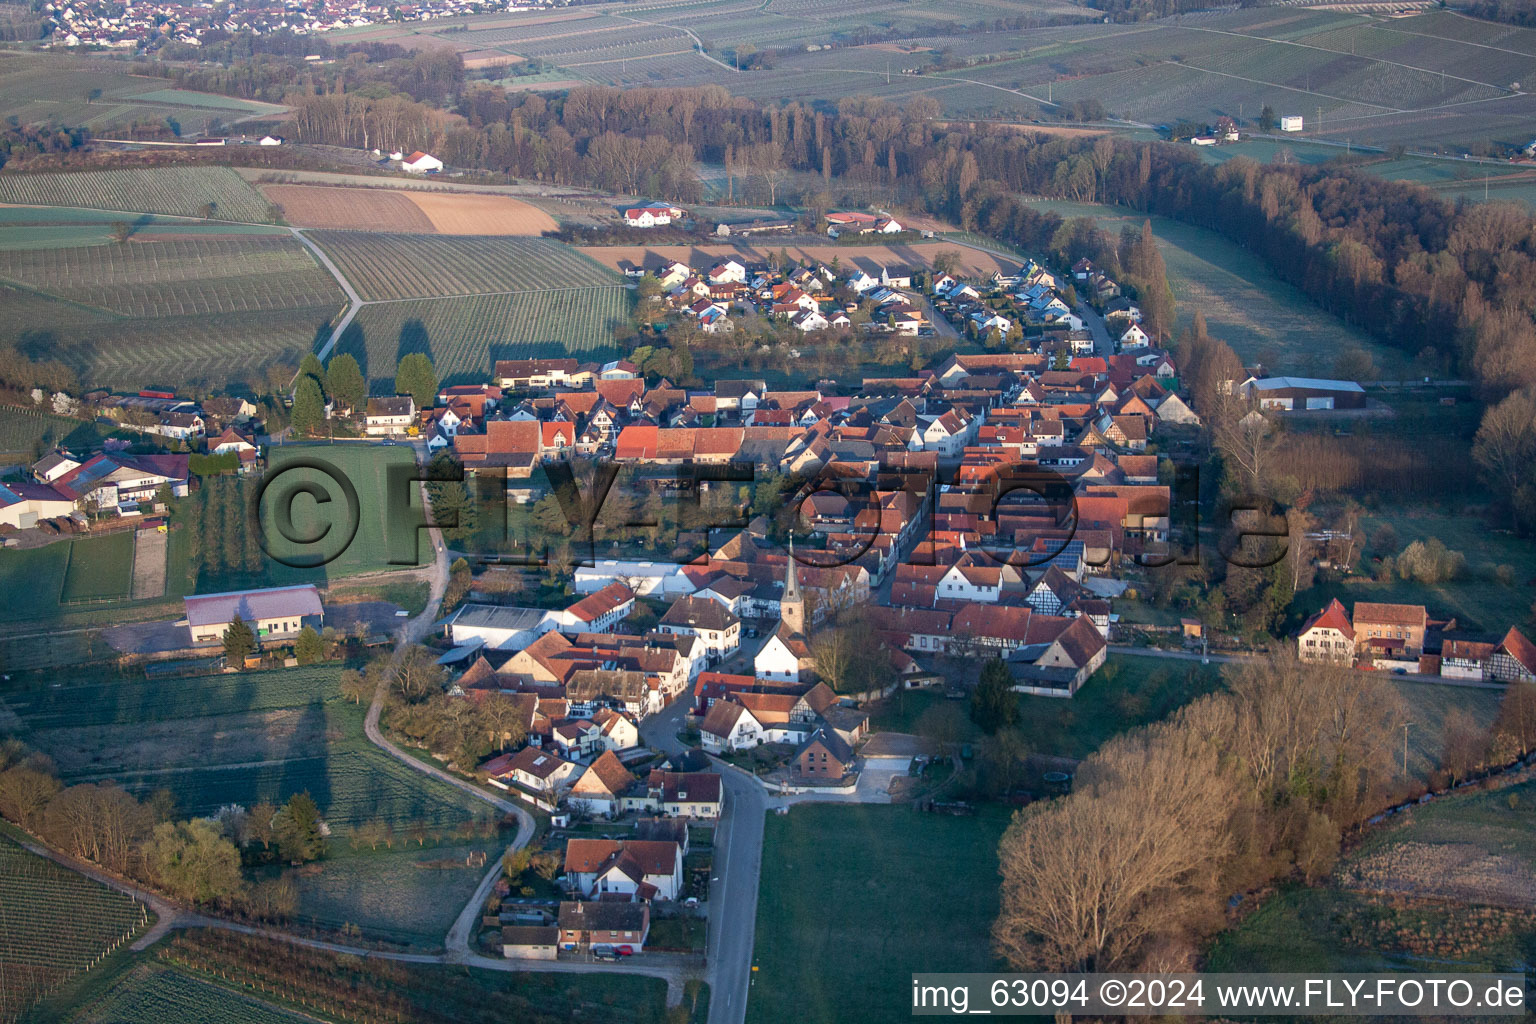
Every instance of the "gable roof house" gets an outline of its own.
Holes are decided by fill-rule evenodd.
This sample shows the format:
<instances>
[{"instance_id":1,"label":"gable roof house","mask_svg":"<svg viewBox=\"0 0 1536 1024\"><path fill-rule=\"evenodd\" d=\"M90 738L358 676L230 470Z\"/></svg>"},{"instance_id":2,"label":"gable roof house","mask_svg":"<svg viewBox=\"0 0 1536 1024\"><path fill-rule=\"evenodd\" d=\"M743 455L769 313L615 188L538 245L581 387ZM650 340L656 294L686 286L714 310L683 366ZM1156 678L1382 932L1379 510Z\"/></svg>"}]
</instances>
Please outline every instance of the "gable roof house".
<instances>
[{"instance_id":1,"label":"gable roof house","mask_svg":"<svg viewBox=\"0 0 1536 1024\"><path fill-rule=\"evenodd\" d=\"M1014 651L1006 660L1015 681L1014 689L1024 693L1070 698L1106 660L1108 647L1103 635L1087 616L1069 619L1066 626L1042 648L1038 645L1029 645Z\"/></svg>"},{"instance_id":2,"label":"gable roof house","mask_svg":"<svg viewBox=\"0 0 1536 1024\"><path fill-rule=\"evenodd\" d=\"M636 782L634 777L611 750L605 750L581 775L571 787L567 795L568 804L574 809L587 813L614 817L622 811L622 797Z\"/></svg>"},{"instance_id":3,"label":"gable roof house","mask_svg":"<svg viewBox=\"0 0 1536 1024\"><path fill-rule=\"evenodd\" d=\"M414 399L410 396L394 396L367 399L365 414L365 433L371 436L390 436L402 433L415 422L416 414Z\"/></svg>"},{"instance_id":4,"label":"gable roof house","mask_svg":"<svg viewBox=\"0 0 1536 1024\"><path fill-rule=\"evenodd\" d=\"M682 891L683 854L680 846L672 841L640 840L572 839L567 842L564 871L570 887L587 899L611 902L615 896L629 896L638 901L675 900Z\"/></svg>"},{"instance_id":5,"label":"gable roof house","mask_svg":"<svg viewBox=\"0 0 1536 1024\"><path fill-rule=\"evenodd\" d=\"M1347 612L1338 600L1334 599L1323 609L1305 621L1297 637L1297 652L1299 661L1313 663L1352 664L1355 656L1355 630Z\"/></svg>"},{"instance_id":6,"label":"gable roof house","mask_svg":"<svg viewBox=\"0 0 1536 1024\"><path fill-rule=\"evenodd\" d=\"M649 927L649 907L644 903L608 901L579 902L565 901L560 904L557 922L560 948L568 950L589 949L594 946L627 946L637 953L643 950Z\"/></svg>"},{"instance_id":7,"label":"gable roof house","mask_svg":"<svg viewBox=\"0 0 1536 1024\"><path fill-rule=\"evenodd\" d=\"M721 810L721 776L716 772L694 771L682 772L653 769L646 778L644 795L627 797L625 803L626 809L644 810L682 818L717 819Z\"/></svg>"},{"instance_id":8,"label":"gable roof house","mask_svg":"<svg viewBox=\"0 0 1536 1024\"><path fill-rule=\"evenodd\" d=\"M1502 682L1529 681L1536 680L1536 646L1517 629L1512 626L1490 656L1485 671L1487 678Z\"/></svg>"}]
</instances>

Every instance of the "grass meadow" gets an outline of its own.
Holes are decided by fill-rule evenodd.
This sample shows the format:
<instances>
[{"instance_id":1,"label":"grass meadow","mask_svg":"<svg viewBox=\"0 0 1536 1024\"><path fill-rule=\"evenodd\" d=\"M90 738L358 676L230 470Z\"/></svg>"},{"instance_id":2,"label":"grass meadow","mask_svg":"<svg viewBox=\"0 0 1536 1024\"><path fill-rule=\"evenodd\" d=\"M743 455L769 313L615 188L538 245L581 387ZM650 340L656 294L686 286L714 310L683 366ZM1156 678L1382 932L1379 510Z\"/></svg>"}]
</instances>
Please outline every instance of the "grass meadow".
<instances>
[{"instance_id":1,"label":"grass meadow","mask_svg":"<svg viewBox=\"0 0 1536 1024\"><path fill-rule=\"evenodd\" d=\"M906 805L800 804L784 816L769 815L766 823L754 955L755 974L747 1009L747 1024L778 1024L787 1020L835 1021L839 1024L883 1024L909 1016L912 972L990 971L996 967L989 933L998 908L997 845L1010 819L1009 809L985 804L973 818L921 813Z\"/></svg>"},{"instance_id":2,"label":"grass meadow","mask_svg":"<svg viewBox=\"0 0 1536 1024\"><path fill-rule=\"evenodd\" d=\"M1302 292L1276 279L1253 254L1205 229L1154 216L1152 226L1165 260L1181 326L1188 323L1197 309L1205 314L1210 334L1227 342L1246 363L1261 361L1274 372L1330 377L1334 358L1344 347L1354 346L1371 353L1381 378L1399 379L1408 373L1408 357L1351 328L1313 304ZM1092 204L1045 201L1035 205L1068 217L1089 217L1117 237L1123 225L1139 226L1145 218L1134 211Z\"/></svg>"},{"instance_id":3,"label":"grass meadow","mask_svg":"<svg viewBox=\"0 0 1536 1024\"><path fill-rule=\"evenodd\" d=\"M1219 687L1219 666L1202 666L1194 662L1115 653L1072 700L1021 694L1018 727L1032 753L1081 759L1118 733L1165 718L1176 709ZM877 706L871 724L874 729L902 732L916 732L920 718L928 708L948 702L941 693L930 691L901 692ZM969 739L981 735L966 718L965 723ZM956 701L955 706L964 711L968 704Z\"/></svg>"}]
</instances>

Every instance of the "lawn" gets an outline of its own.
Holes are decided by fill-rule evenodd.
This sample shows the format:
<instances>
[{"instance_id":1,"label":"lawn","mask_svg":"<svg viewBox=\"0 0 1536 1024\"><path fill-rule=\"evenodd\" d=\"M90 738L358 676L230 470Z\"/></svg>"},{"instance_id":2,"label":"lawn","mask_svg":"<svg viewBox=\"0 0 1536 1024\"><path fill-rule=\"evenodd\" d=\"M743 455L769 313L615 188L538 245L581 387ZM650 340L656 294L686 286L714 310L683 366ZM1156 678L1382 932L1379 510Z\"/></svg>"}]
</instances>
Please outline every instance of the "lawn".
<instances>
[{"instance_id":1,"label":"lawn","mask_svg":"<svg viewBox=\"0 0 1536 1024\"><path fill-rule=\"evenodd\" d=\"M126 599L131 581L133 550L132 533L126 531L103 536L60 541L41 547L0 551L0 587L13 594L25 594L27 599L8 602L0 613L0 620L53 619L64 613L71 601L84 604L115 597Z\"/></svg>"},{"instance_id":2,"label":"lawn","mask_svg":"<svg viewBox=\"0 0 1536 1024\"><path fill-rule=\"evenodd\" d=\"M999 966L991 950L990 930L998 908L997 845L1009 821L1008 809L984 805L973 818L920 813L905 805L797 805L785 816L768 815L765 833L754 958L757 969L747 1008L747 1024L778 1024L789 1021L883 1024L909 1016L911 973L918 971L989 971Z\"/></svg>"},{"instance_id":3,"label":"lawn","mask_svg":"<svg viewBox=\"0 0 1536 1024\"><path fill-rule=\"evenodd\" d=\"M61 603L66 604L99 602L127 598L132 583L134 556L134 532L125 530L89 540L69 542L69 558L61 593Z\"/></svg>"},{"instance_id":4,"label":"lawn","mask_svg":"<svg viewBox=\"0 0 1536 1024\"><path fill-rule=\"evenodd\" d=\"M284 445L270 452L261 512L266 544L265 577L271 584L323 583L332 578L412 566L424 559L425 533L414 529L414 519L393 517L390 499L393 486L397 505L409 501L419 514L418 486L411 480L418 475L413 450L406 445ZM280 529L277 508L291 502L295 538L323 536L324 540L314 545L288 540ZM314 568L285 564L311 556L334 556L332 560ZM298 488L312 484L321 487L328 500L323 503ZM357 509L351 510L342 480L348 482L356 493ZM355 514L355 535L341 547ZM319 462L323 470L298 465L301 460Z\"/></svg>"},{"instance_id":5,"label":"lawn","mask_svg":"<svg viewBox=\"0 0 1536 1024\"><path fill-rule=\"evenodd\" d=\"M1263 361L1272 372L1331 377L1333 360L1342 348L1356 346L1371 353L1383 378L1400 379L1407 373L1408 359L1316 307L1301 291L1276 279L1255 256L1207 229L1155 216L1152 221L1176 301L1180 326L1189 322L1197 308L1205 313L1210 334L1227 342L1245 362ZM1053 201L1031 204L1066 217L1091 217L1115 237L1124 225L1140 226L1145 216L1122 208Z\"/></svg>"},{"instance_id":6,"label":"lawn","mask_svg":"<svg viewBox=\"0 0 1536 1024\"><path fill-rule=\"evenodd\" d=\"M1430 585L1394 577L1390 582L1378 582L1362 574L1345 579L1325 581L1297 595L1291 607L1296 621L1320 609L1335 596L1348 607L1359 601L1425 604L1431 618L1455 617L1460 628L1502 634L1511 626L1526 623L1536 591L1536 546L1503 530L1493 529L1476 515L1429 509L1402 509L1365 516L1361 521L1368 538L1385 525L1390 525L1397 538L1395 550L1382 552L1367 547L1364 565L1367 571L1375 567L1374 556L1397 553L1414 540L1440 539L1448 549L1464 554L1467 566L1459 578ZM1514 586L1505 586L1493 573L1498 565L1508 565L1514 572Z\"/></svg>"},{"instance_id":7,"label":"lawn","mask_svg":"<svg viewBox=\"0 0 1536 1024\"><path fill-rule=\"evenodd\" d=\"M1019 728L1032 752L1050 756L1085 757L1114 735L1162 718L1219 686L1219 668L1185 661L1115 653L1071 700L1033 695L1021 695ZM946 703L942 694L930 691L913 691L889 699L876 709L871 725L874 730L916 732L923 712L933 705ZM975 739L981 733L966 718L966 738ZM956 702L955 706L964 711L969 702Z\"/></svg>"}]
</instances>

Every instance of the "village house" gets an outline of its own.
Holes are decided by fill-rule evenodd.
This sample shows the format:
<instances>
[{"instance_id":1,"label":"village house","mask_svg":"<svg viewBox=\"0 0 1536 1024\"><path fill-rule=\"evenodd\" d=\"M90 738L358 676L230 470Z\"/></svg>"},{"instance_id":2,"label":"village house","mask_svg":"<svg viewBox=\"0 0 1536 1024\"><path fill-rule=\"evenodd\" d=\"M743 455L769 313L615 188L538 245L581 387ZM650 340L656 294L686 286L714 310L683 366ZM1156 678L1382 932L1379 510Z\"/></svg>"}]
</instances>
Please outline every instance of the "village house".
<instances>
[{"instance_id":1,"label":"village house","mask_svg":"<svg viewBox=\"0 0 1536 1024\"><path fill-rule=\"evenodd\" d=\"M642 952L649 930L649 907L644 903L605 901L582 902L566 901L560 904L557 921L560 949L574 951L587 950L598 946L627 947L632 953Z\"/></svg>"},{"instance_id":2,"label":"village house","mask_svg":"<svg viewBox=\"0 0 1536 1024\"><path fill-rule=\"evenodd\" d=\"M587 814L614 817L621 813L623 796L636 782L634 777L611 750L605 750L576 780L567 793L567 801L571 809Z\"/></svg>"},{"instance_id":3,"label":"village house","mask_svg":"<svg viewBox=\"0 0 1536 1024\"><path fill-rule=\"evenodd\" d=\"M740 645L741 619L715 600L688 595L676 601L659 620L658 628L661 632L692 636L702 644L707 664L715 664L734 654Z\"/></svg>"},{"instance_id":4,"label":"village house","mask_svg":"<svg viewBox=\"0 0 1536 1024\"><path fill-rule=\"evenodd\" d=\"M1355 630L1343 605L1335 598L1321 611L1309 618L1303 625L1297 639L1298 658L1304 662L1317 663L1352 664L1355 656Z\"/></svg>"},{"instance_id":5,"label":"village house","mask_svg":"<svg viewBox=\"0 0 1536 1024\"><path fill-rule=\"evenodd\" d=\"M653 900L671 901L677 899L683 888L683 851L677 843L667 841L587 839L568 840L563 867L569 888L584 899L611 902L616 896L626 896L638 901L649 902Z\"/></svg>"},{"instance_id":6,"label":"village house","mask_svg":"<svg viewBox=\"0 0 1536 1024\"><path fill-rule=\"evenodd\" d=\"M1423 653L1425 636L1428 628L1428 616L1424 606L1385 603L1357 602L1354 607L1352 621L1357 655L1366 653L1366 647L1374 654L1395 654L1416 660Z\"/></svg>"},{"instance_id":7,"label":"village house","mask_svg":"<svg viewBox=\"0 0 1536 1024\"><path fill-rule=\"evenodd\" d=\"M714 772L681 772L653 769L646 778L643 793L632 793L625 801L626 810L639 810L678 818L713 820L719 817L722 804L721 776Z\"/></svg>"},{"instance_id":8,"label":"village house","mask_svg":"<svg viewBox=\"0 0 1536 1024\"><path fill-rule=\"evenodd\" d=\"M394 436L402 434L415 423L416 413L414 401L410 395L367 399L364 424L366 433L371 436Z\"/></svg>"},{"instance_id":9,"label":"village house","mask_svg":"<svg viewBox=\"0 0 1536 1024\"><path fill-rule=\"evenodd\" d=\"M822 782L839 781L853 769L855 760L853 748L834 731L818 728L796 752L791 762L795 777L800 780Z\"/></svg>"}]
</instances>

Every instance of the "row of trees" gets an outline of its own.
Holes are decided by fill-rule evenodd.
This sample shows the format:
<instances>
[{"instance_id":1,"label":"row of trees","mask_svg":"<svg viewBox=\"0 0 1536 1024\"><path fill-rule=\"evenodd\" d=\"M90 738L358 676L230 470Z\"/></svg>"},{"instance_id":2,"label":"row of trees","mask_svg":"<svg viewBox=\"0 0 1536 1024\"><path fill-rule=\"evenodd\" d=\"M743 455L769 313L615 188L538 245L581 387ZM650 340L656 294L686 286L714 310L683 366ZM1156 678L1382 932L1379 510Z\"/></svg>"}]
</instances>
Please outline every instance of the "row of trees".
<instances>
[{"instance_id":1,"label":"row of trees","mask_svg":"<svg viewBox=\"0 0 1536 1024\"><path fill-rule=\"evenodd\" d=\"M1206 939L1223 925L1227 900L1281 877L1322 877L1335 864L1342 836L1410 786L1394 762L1394 740L1404 719L1401 699L1387 677L1301 664L1286 650L1228 667L1227 691L1196 701L1167 721L1114 738L1079 767L1072 795L1022 811L1001 841L1002 909L993 931L999 954L1019 970L1176 970L1190 968ZM1463 738L1465 723L1447 722L1447 741L1479 763L1526 753L1536 745L1536 684L1512 686L1492 734Z\"/></svg>"},{"instance_id":2,"label":"row of trees","mask_svg":"<svg viewBox=\"0 0 1536 1024\"><path fill-rule=\"evenodd\" d=\"M282 807L263 801L248 809L234 806L223 808L213 818L177 819L174 796L161 789L142 801L112 783L86 783L66 787L60 782L49 759L13 739L0 740L0 815L66 853L92 862L117 875L138 879L186 902L240 910L264 917L280 917L293 912L294 895L291 883L271 879L251 884L244 875L243 866L277 857L290 862L310 861L326 853L321 814L309 793L296 794Z\"/></svg>"}]
</instances>

